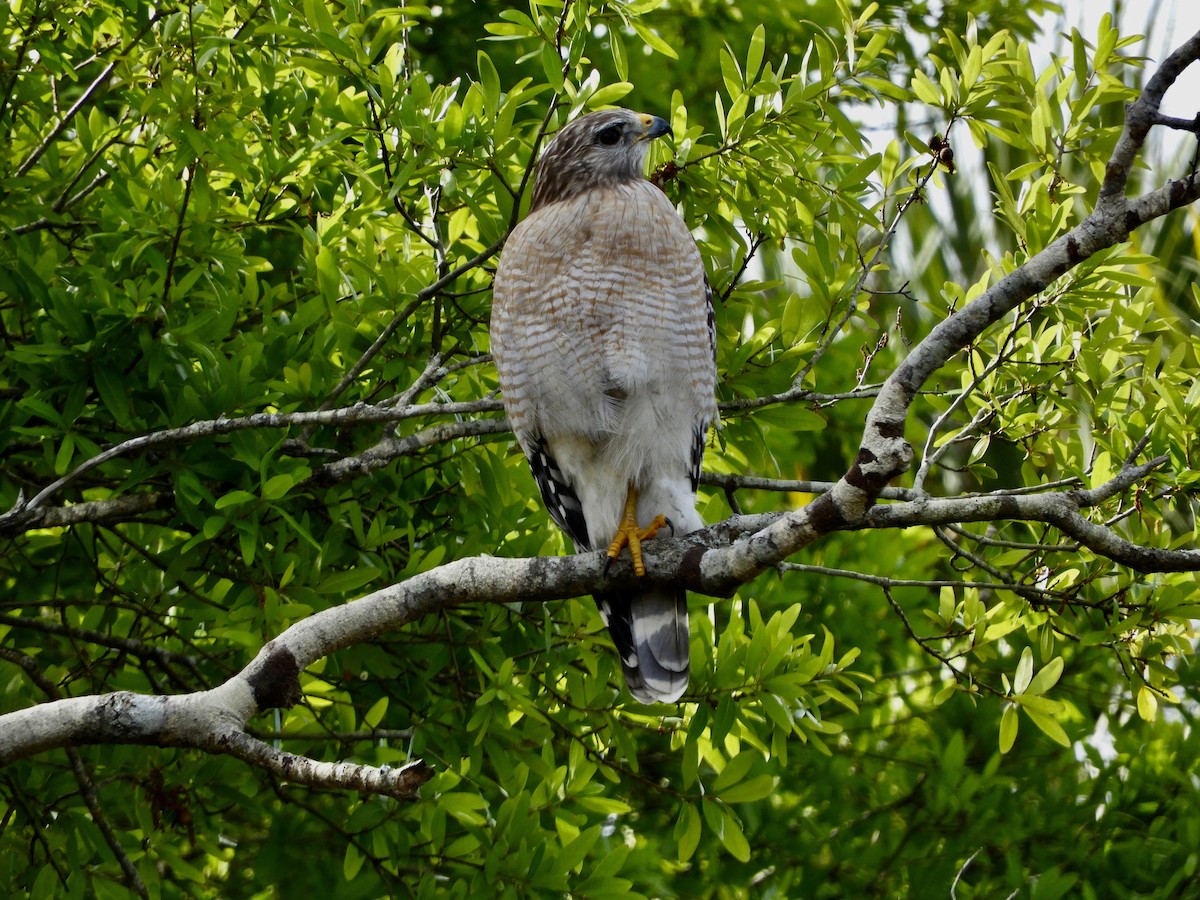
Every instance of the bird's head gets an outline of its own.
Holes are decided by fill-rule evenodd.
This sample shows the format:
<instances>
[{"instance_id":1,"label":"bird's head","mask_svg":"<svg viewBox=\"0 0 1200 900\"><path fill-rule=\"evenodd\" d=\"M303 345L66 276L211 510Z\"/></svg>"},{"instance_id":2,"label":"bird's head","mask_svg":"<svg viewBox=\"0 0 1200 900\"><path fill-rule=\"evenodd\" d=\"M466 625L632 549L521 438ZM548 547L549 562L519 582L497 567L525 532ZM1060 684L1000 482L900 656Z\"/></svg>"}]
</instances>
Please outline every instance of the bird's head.
<instances>
[{"instance_id":1,"label":"bird's head","mask_svg":"<svg viewBox=\"0 0 1200 900\"><path fill-rule=\"evenodd\" d=\"M600 187L644 179L644 164L650 140L672 132L668 123L662 118L625 109L613 109L590 113L566 125L555 135L538 162L530 210Z\"/></svg>"}]
</instances>

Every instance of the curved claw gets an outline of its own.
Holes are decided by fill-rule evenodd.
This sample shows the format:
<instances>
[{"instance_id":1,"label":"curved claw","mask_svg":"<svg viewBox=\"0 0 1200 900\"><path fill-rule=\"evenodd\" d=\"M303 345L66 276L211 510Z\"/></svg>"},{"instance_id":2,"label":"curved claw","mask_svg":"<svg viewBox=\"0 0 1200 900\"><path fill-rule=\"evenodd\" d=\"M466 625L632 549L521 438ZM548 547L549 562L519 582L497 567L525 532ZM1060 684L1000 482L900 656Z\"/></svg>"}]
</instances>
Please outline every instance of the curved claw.
<instances>
[{"instance_id":1,"label":"curved claw","mask_svg":"<svg viewBox=\"0 0 1200 900\"><path fill-rule=\"evenodd\" d=\"M646 573L641 550L641 542L655 536L659 530L668 525L674 534L674 526L666 516L659 514L644 528L638 526L637 513L637 496L636 491L631 484L628 491L623 517L616 534L609 546L607 553L610 561L617 558L622 548L628 545L635 574L640 577Z\"/></svg>"}]
</instances>

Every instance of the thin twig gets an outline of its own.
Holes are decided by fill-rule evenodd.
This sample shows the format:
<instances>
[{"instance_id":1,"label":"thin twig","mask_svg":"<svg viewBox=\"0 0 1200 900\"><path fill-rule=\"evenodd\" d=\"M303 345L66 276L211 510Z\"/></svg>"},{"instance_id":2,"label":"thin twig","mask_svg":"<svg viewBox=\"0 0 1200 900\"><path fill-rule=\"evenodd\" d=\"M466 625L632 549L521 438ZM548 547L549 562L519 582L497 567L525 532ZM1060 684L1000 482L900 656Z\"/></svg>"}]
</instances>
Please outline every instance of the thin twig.
<instances>
[{"instance_id":1,"label":"thin twig","mask_svg":"<svg viewBox=\"0 0 1200 900\"><path fill-rule=\"evenodd\" d=\"M89 771L78 751L73 748L66 748L65 751L80 790L80 794L91 815L92 821L100 832L122 871L127 887L141 898L149 898L149 892L138 871L126 852L100 803L97 789Z\"/></svg>"}]
</instances>

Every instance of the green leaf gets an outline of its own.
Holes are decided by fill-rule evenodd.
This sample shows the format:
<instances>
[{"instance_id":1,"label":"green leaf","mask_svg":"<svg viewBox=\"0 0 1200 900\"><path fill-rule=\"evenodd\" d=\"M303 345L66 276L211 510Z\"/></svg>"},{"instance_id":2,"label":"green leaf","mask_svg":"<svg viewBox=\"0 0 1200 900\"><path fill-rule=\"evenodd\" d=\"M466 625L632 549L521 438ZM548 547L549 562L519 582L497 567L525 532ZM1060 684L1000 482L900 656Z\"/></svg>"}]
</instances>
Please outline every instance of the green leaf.
<instances>
[{"instance_id":1,"label":"green leaf","mask_svg":"<svg viewBox=\"0 0 1200 900\"><path fill-rule=\"evenodd\" d=\"M627 95L633 88L632 84L625 82L619 82L602 87L590 96L588 100L588 108L596 108L613 104Z\"/></svg>"},{"instance_id":2,"label":"green leaf","mask_svg":"<svg viewBox=\"0 0 1200 900\"><path fill-rule=\"evenodd\" d=\"M645 44L655 51L675 61L679 58L678 53L664 40L647 26L635 19L630 22L635 31Z\"/></svg>"},{"instance_id":3,"label":"green leaf","mask_svg":"<svg viewBox=\"0 0 1200 900\"><path fill-rule=\"evenodd\" d=\"M293 473L282 473L270 477L263 484L261 491L262 500L276 500L286 495L297 480Z\"/></svg>"},{"instance_id":4,"label":"green leaf","mask_svg":"<svg viewBox=\"0 0 1200 900\"><path fill-rule=\"evenodd\" d=\"M765 49L765 26L760 23L755 28L751 36L747 52L745 74L746 84L752 84L757 78L762 65Z\"/></svg>"},{"instance_id":5,"label":"green leaf","mask_svg":"<svg viewBox=\"0 0 1200 900\"><path fill-rule=\"evenodd\" d=\"M1078 872L1062 872L1059 866L1054 866L1049 869L1038 874L1031 895L1031 900L1060 900L1064 897L1070 896L1079 878Z\"/></svg>"},{"instance_id":6,"label":"green leaf","mask_svg":"<svg viewBox=\"0 0 1200 900\"><path fill-rule=\"evenodd\" d=\"M358 874L365 860L365 858L355 843L351 841L347 841L343 859L343 878L347 881L352 881Z\"/></svg>"},{"instance_id":7,"label":"green leaf","mask_svg":"<svg viewBox=\"0 0 1200 900\"><path fill-rule=\"evenodd\" d=\"M479 74L479 82L483 92L487 112L494 117L500 103L501 83L497 69L488 54L481 50L477 54L477 63Z\"/></svg>"},{"instance_id":8,"label":"green leaf","mask_svg":"<svg viewBox=\"0 0 1200 900\"><path fill-rule=\"evenodd\" d=\"M304 0L303 4L306 21L315 33L333 36L336 32L336 27L330 13L323 0Z\"/></svg>"},{"instance_id":9,"label":"green leaf","mask_svg":"<svg viewBox=\"0 0 1200 900\"><path fill-rule=\"evenodd\" d=\"M1057 683L1062 673L1064 665L1062 657L1058 656L1050 660L1032 679L1029 683L1025 693L1035 695L1043 694Z\"/></svg>"},{"instance_id":10,"label":"green leaf","mask_svg":"<svg viewBox=\"0 0 1200 900\"><path fill-rule=\"evenodd\" d=\"M1025 693L1031 682L1034 670L1033 653L1031 648L1026 646L1023 651L1014 676L1012 692L1019 695Z\"/></svg>"},{"instance_id":11,"label":"green leaf","mask_svg":"<svg viewBox=\"0 0 1200 900\"><path fill-rule=\"evenodd\" d=\"M911 86L912 93L919 102L933 106L942 106L942 97L938 88L923 71L917 70L914 74Z\"/></svg>"},{"instance_id":12,"label":"green leaf","mask_svg":"<svg viewBox=\"0 0 1200 900\"><path fill-rule=\"evenodd\" d=\"M58 888L60 884L59 873L53 865L47 865L41 868L33 884L30 896L51 897L59 893Z\"/></svg>"},{"instance_id":13,"label":"green leaf","mask_svg":"<svg viewBox=\"0 0 1200 900\"><path fill-rule=\"evenodd\" d=\"M389 697L382 697L373 704L364 716L363 721L365 726L369 729L373 729L377 728L387 712Z\"/></svg>"},{"instance_id":14,"label":"green leaf","mask_svg":"<svg viewBox=\"0 0 1200 900\"><path fill-rule=\"evenodd\" d=\"M1099 35L1093 61L1093 66L1097 73L1106 69L1112 52L1115 48L1119 34L1116 28L1112 27L1112 18L1110 14L1106 14L1102 18L1099 28Z\"/></svg>"},{"instance_id":15,"label":"green leaf","mask_svg":"<svg viewBox=\"0 0 1200 900\"><path fill-rule=\"evenodd\" d=\"M355 568L332 573L322 579L317 589L318 593L329 594L347 594L352 593L379 577L380 571L376 568L369 566L360 566Z\"/></svg>"},{"instance_id":16,"label":"green leaf","mask_svg":"<svg viewBox=\"0 0 1200 900\"><path fill-rule=\"evenodd\" d=\"M1024 711L1039 729L1062 747L1070 747L1071 743L1066 733L1060 724L1053 716L1025 706Z\"/></svg>"},{"instance_id":17,"label":"green leaf","mask_svg":"<svg viewBox=\"0 0 1200 900\"><path fill-rule=\"evenodd\" d=\"M132 426L133 412L129 397L130 386L122 379L120 373L103 366L96 366L93 371L93 378L103 403L119 424L127 428Z\"/></svg>"},{"instance_id":18,"label":"green leaf","mask_svg":"<svg viewBox=\"0 0 1200 900\"><path fill-rule=\"evenodd\" d=\"M718 793L721 800L728 803L736 803L753 802L769 796L774 789L778 778L769 774L762 774L742 781Z\"/></svg>"},{"instance_id":19,"label":"green leaf","mask_svg":"<svg viewBox=\"0 0 1200 900\"><path fill-rule=\"evenodd\" d=\"M958 688L957 682L953 680L949 680L942 686L934 696L932 700L933 707L941 706L955 694Z\"/></svg>"},{"instance_id":20,"label":"green leaf","mask_svg":"<svg viewBox=\"0 0 1200 900\"><path fill-rule=\"evenodd\" d=\"M1157 716L1158 700L1153 690L1147 685L1143 684L1138 690L1137 699L1137 708L1139 716L1146 722L1152 722L1156 720Z\"/></svg>"},{"instance_id":21,"label":"green leaf","mask_svg":"<svg viewBox=\"0 0 1200 900\"><path fill-rule=\"evenodd\" d=\"M999 748L1001 753L1007 754L1014 745L1019 725L1016 704L1007 703L1001 717L999 733Z\"/></svg>"},{"instance_id":22,"label":"green leaf","mask_svg":"<svg viewBox=\"0 0 1200 900\"><path fill-rule=\"evenodd\" d=\"M74 453L75 447L75 438L70 432L66 432L63 436L56 453L53 465L53 469L55 474L60 477L66 474L69 470Z\"/></svg>"},{"instance_id":23,"label":"green leaf","mask_svg":"<svg viewBox=\"0 0 1200 900\"><path fill-rule=\"evenodd\" d=\"M554 870L559 878L565 879L580 865L596 843L601 833L601 829L598 825L585 830L563 847L554 861Z\"/></svg>"},{"instance_id":24,"label":"green leaf","mask_svg":"<svg viewBox=\"0 0 1200 900\"><path fill-rule=\"evenodd\" d=\"M732 758L718 774L711 786L711 791L719 795L725 790L743 779L755 762L762 759L762 753L756 750L744 750Z\"/></svg>"},{"instance_id":25,"label":"green leaf","mask_svg":"<svg viewBox=\"0 0 1200 900\"><path fill-rule=\"evenodd\" d=\"M879 54L887 45L891 37L891 33L882 29L874 34L859 54L856 69L860 72L865 69L877 58Z\"/></svg>"},{"instance_id":26,"label":"green leaf","mask_svg":"<svg viewBox=\"0 0 1200 900\"><path fill-rule=\"evenodd\" d=\"M614 62L614 68L619 81L627 81L629 76L628 60L623 40L618 31L612 30L609 34L610 49Z\"/></svg>"},{"instance_id":27,"label":"green leaf","mask_svg":"<svg viewBox=\"0 0 1200 900\"><path fill-rule=\"evenodd\" d=\"M220 510L235 506L243 505L256 502L259 499L253 494L247 490L235 489L224 494L215 501L214 508Z\"/></svg>"},{"instance_id":28,"label":"green leaf","mask_svg":"<svg viewBox=\"0 0 1200 900\"><path fill-rule=\"evenodd\" d=\"M674 833L677 844L677 857L680 862L685 862L691 859L699 843L701 832L701 817L695 806L689 802L681 805Z\"/></svg>"},{"instance_id":29,"label":"green leaf","mask_svg":"<svg viewBox=\"0 0 1200 900\"><path fill-rule=\"evenodd\" d=\"M724 825L720 838L726 849L734 858L744 863L749 861L751 856L750 847L735 813L727 807L721 807Z\"/></svg>"},{"instance_id":30,"label":"green leaf","mask_svg":"<svg viewBox=\"0 0 1200 900\"><path fill-rule=\"evenodd\" d=\"M576 802L583 808L606 815L622 815L631 812L631 807L623 801L615 798L591 795L593 796L581 796L576 798Z\"/></svg>"},{"instance_id":31,"label":"green leaf","mask_svg":"<svg viewBox=\"0 0 1200 900\"><path fill-rule=\"evenodd\" d=\"M561 92L564 87L563 64L557 53L552 45L547 44L542 46L540 54L544 73L552 89L556 92Z\"/></svg>"},{"instance_id":32,"label":"green leaf","mask_svg":"<svg viewBox=\"0 0 1200 900\"><path fill-rule=\"evenodd\" d=\"M486 800L478 794L467 792L448 792L438 796L436 800L438 807L444 810L458 820L469 825L482 825L487 819L479 811L486 809L488 805Z\"/></svg>"}]
</instances>

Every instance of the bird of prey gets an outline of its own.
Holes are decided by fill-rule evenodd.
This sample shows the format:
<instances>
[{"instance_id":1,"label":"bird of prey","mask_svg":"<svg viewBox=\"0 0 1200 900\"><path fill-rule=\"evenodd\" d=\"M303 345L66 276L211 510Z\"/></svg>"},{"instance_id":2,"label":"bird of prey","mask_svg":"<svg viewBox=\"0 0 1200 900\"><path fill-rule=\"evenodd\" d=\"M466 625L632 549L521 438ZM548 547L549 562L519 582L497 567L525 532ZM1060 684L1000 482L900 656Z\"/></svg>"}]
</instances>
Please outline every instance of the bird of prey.
<instances>
[{"instance_id":1,"label":"bird of prey","mask_svg":"<svg viewBox=\"0 0 1200 900\"><path fill-rule=\"evenodd\" d=\"M677 537L703 527L694 502L707 432L715 417L715 339L711 293L697 246L671 201L642 174L650 140L672 133L665 120L621 108L588 114L561 128L538 161L530 210L508 239L495 277L490 339L507 414L551 517L581 552L606 548L613 559L628 545L636 574L645 575L640 543L664 528ZM689 635L686 596L681 588L649 586L597 594L595 599L617 649L630 694L641 703L676 702L689 679Z\"/></svg>"}]
</instances>

